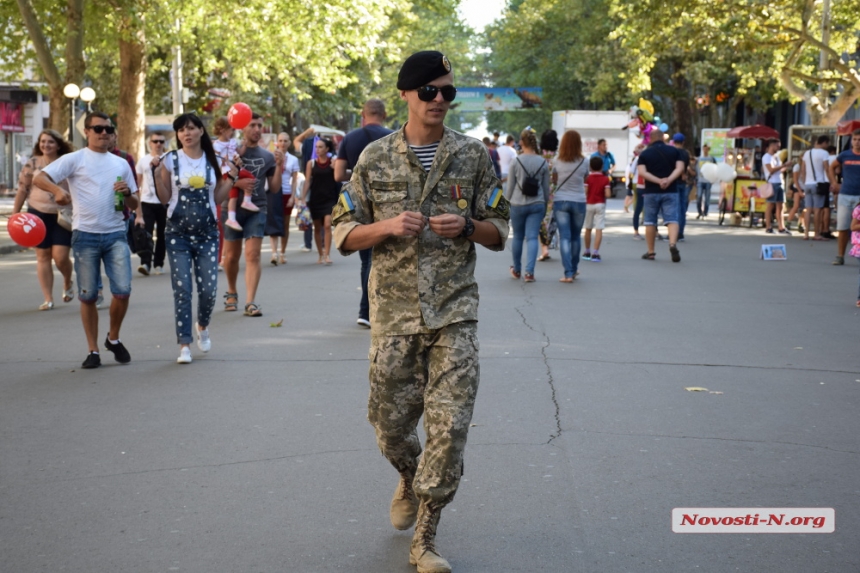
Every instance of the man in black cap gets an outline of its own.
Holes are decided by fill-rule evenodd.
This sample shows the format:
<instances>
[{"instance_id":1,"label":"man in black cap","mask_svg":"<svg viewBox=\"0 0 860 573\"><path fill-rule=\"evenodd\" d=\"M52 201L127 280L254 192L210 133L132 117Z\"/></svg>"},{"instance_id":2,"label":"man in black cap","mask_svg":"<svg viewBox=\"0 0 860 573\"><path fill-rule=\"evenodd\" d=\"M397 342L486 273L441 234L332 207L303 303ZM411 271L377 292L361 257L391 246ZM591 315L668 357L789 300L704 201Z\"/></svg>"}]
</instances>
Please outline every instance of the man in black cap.
<instances>
[{"instance_id":1,"label":"man in black cap","mask_svg":"<svg viewBox=\"0 0 860 573\"><path fill-rule=\"evenodd\" d=\"M462 474L464 450L478 385L479 374L477 328L478 290L475 280L476 242L496 251L502 251L508 234L509 207L483 143L444 127L443 121L456 94L450 61L440 52L426 51L410 55L400 70L397 87L408 106L408 121L401 130L369 144L360 157L334 211L335 242L342 255L373 247L369 292L371 333L369 417L382 453L401 475L390 508L391 525L403 531L416 524L409 557L420 573L449 573L452 568L435 548L435 535L442 509L453 500ZM416 428L423 413L427 438L423 454Z\"/></svg>"}]
</instances>

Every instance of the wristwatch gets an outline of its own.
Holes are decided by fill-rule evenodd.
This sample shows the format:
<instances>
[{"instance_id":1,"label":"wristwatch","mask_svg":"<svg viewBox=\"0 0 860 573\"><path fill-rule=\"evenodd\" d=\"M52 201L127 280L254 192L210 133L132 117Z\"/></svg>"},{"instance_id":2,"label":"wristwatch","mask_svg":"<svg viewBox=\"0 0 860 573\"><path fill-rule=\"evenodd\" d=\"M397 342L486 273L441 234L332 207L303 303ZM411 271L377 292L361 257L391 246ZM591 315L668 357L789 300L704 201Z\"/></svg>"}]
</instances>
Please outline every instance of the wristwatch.
<instances>
[{"instance_id":1,"label":"wristwatch","mask_svg":"<svg viewBox=\"0 0 860 573\"><path fill-rule=\"evenodd\" d=\"M474 223L473 223L472 219L468 217L464 217L465 221L465 224L459 236L465 238L469 237L474 233L475 229Z\"/></svg>"}]
</instances>

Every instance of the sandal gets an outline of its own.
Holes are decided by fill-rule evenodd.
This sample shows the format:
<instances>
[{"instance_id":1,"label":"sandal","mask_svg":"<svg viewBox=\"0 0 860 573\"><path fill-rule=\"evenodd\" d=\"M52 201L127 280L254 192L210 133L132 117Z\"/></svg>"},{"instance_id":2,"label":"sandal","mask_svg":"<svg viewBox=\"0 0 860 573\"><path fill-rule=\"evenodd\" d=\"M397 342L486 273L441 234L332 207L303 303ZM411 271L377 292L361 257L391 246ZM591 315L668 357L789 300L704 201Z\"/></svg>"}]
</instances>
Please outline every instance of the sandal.
<instances>
[{"instance_id":1,"label":"sandal","mask_svg":"<svg viewBox=\"0 0 860 573\"><path fill-rule=\"evenodd\" d=\"M45 301L37 308L41 311L51 310L55 307L53 302Z\"/></svg>"},{"instance_id":2,"label":"sandal","mask_svg":"<svg viewBox=\"0 0 860 573\"><path fill-rule=\"evenodd\" d=\"M271 258L270 263L273 266L277 266L278 264L277 256L273 254Z\"/></svg>"},{"instance_id":3,"label":"sandal","mask_svg":"<svg viewBox=\"0 0 860 573\"><path fill-rule=\"evenodd\" d=\"M551 256L548 254L544 254L544 255L539 256L537 260L542 262L551 259Z\"/></svg>"},{"instance_id":4,"label":"sandal","mask_svg":"<svg viewBox=\"0 0 860 573\"><path fill-rule=\"evenodd\" d=\"M324 261L324 265L328 266L332 265L332 259L331 261L330 257L326 256Z\"/></svg>"},{"instance_id":5,"label":"sandal","mask_svg":"<svg viewBox=\"0 0 860 573\"><path fill-rule=\"evenodd\" d=\"M572 283L574 282L574 278L572 277L563 277L559 279L559 282L566 283Z\"/></svg>"},{"instance_id":6,"label":"sandal","mask_svg":"<svg viewBox=\"0 0 860 573\"><path fill-rule=\"evenodd\" d=\"M860 308L860 300L858 300L856 304L857 307Z\"/></svg>"},{"instance_id":7,"label":"sandal","mask_svg":"<svg viewBox=\"0 0 860 573\"><path fill-rule=\"evenodd\" d=\"M64 303L70 302L74 297L74 284L75 283L71 282L69 288L64 290L62 299Z\"/></svg>"},{"instance_id":8,"label":"sandal","mask_svg":"<svg viewBox=\"0 0 860 573\"><path fill-rule=\"evenodd\" d=\"M278 264L283 265L285 265L287 262L286 258L284 254L280 254L278 260Z\"/></svg>"},{"instance_id":9,"label":"sandal","mask_svg":"<svg viewBox=\"0 0 860 573\"><path fill-rule=\"evenodd\" d=\"M655 260L655 253L644 253L641 258L645 260Z\"/></svg>"},{"instance_id":10,"label":"sandal","mask_svg":"<svg viewBox=\"0 0 860 573\"><path fill-rule=\"evenodd\" d=\"M518 279L521 277L521 273L517 271L515 271L513 266L511 266L510 269L510 273L513 279Z\"/></svg>"},{"instance_id":11,"label":"sandal","mask_svg":"<svg viewBox=\"0 0 860 573\"><path fill-rule=\"evenodd\" d=\"M224 305L224 310L230 312L237 311L238 307L238 293L225 292L224 297L225 300ZM235 302L229 302L231 298Z\"/></svg>"},{"instance_id":12,"label":"sandal","mask_svg":"<svg viewBox=\"0 0 860 573\"><path fill-rule=\"evenodd\" d=\"M260 308L257 304L252 302L245 305L244 310L244 316L259 317L263 315Z\"/></svg>"}]
</instances>

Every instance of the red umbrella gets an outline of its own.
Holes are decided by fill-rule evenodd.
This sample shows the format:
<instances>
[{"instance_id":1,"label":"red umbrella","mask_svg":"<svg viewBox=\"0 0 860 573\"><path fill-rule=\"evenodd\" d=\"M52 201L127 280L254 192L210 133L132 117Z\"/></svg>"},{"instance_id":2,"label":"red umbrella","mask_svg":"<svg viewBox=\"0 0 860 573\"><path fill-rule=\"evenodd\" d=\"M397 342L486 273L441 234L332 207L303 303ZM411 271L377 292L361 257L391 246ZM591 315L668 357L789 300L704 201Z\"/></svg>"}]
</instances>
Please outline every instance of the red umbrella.
<instances>
[{"instance_id":1,"label":"red umbrella","mask_svg":"<svg viewBox=\"0 0 860 573\"><path fill-rule=\"evenodd\" d=\"M778 139L780 135L779 132L772 128L758 124L750 126L740 126L732 129L727 133L727 137L738 139Z\"/></svg>"},{"instance_id":2,"label":"red umbrella","mask_svg":"<svg viewBox=\"0 0 860 573\"><path fill-rule=\"evenodd\" d=\"M837 136L844 136L851 135L855 130L860 129L860 120L850 120L837 123Z\"/></svg>"}]
</instances>

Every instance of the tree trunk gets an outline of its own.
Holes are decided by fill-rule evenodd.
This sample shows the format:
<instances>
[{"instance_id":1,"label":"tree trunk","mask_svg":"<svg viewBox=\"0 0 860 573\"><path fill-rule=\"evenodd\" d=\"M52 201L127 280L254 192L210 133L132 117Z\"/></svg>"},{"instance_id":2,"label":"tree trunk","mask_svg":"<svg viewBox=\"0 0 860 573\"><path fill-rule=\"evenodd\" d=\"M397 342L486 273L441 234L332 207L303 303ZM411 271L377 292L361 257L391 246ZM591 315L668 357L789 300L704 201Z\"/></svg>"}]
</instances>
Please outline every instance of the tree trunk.
<instances>
[{"instance_id":1,"label":"tree trunk","mask_svg":"<svg viewBox=\"0 0 860 573\"><path fill-rule=\"evenodd\" d=\"M121 79L118 106L118 147L132 154L137 160L144 154L145 118L144 100L145 80L145 39L142 20L140 23L141 29L133 29L134 24L130 17L124 21L119 43L120 53L120 67Z\"/></svg>"},{"instance_id":2,"label":"tree trunk","mask_svg":"<svg viewBox=\"0 0 860 573\"><path fill-rule=\"evenodd\" d=\"M69 100L64 96L62 86L58 84L56 85L49 85L49 111L50 115L48 124L49 128L54 130L61 134L65 134L68 130L69 124ZM68 137L69 141L71 141L71 137Z\"/></svg>"},{"instance_id":3,"label":"tree trunk","mask_svg":"<svg viewBox=\"0 0 860 573\"><path fill-rule=\"evenodd\" d=\"M683 134L688 141L694 142L693 114L691 103L690 83L687 79L685 71L682 62L676 60L672 62L673 76L673 95L672 102L675 122L677 127L677 131Z\"/></svg>"},{"instance_id":4,"label":"tree trunk","mask_svg":"<svg viewBox=\"0 0 860 573\"><path fill-rule=\"evenodd\" d=\"M825 114L818 116L819 123L813 125L818 125L831 126L836 125L839 121L857 100L860 95L860 91L852 84L845 84L844 89L835 102L830 107Z\"/></svg>"},{"instance_id":5,"label":"tree trunk","mask_svg":"<svg viewBox=\"0 0 860 573\"><path fill-rule=\"evenodd\" d=\"M82 87L86 66L83 56L83 49L84 33L83 18L84 0L67 0L67 42L65 50L66 70L65 77L66 83L74 83Z\"/></svg>"}]
</instances>

